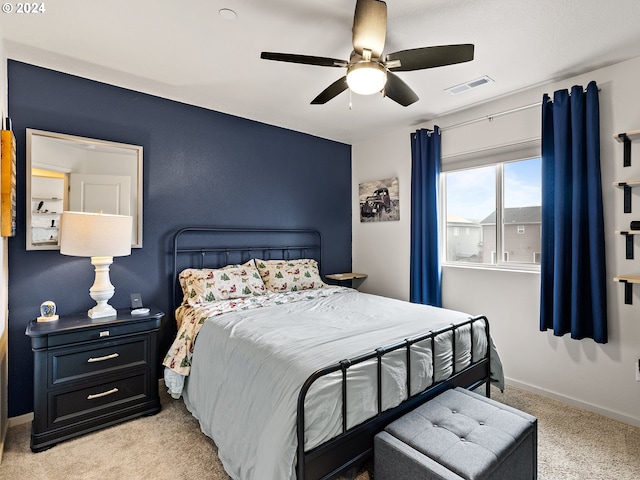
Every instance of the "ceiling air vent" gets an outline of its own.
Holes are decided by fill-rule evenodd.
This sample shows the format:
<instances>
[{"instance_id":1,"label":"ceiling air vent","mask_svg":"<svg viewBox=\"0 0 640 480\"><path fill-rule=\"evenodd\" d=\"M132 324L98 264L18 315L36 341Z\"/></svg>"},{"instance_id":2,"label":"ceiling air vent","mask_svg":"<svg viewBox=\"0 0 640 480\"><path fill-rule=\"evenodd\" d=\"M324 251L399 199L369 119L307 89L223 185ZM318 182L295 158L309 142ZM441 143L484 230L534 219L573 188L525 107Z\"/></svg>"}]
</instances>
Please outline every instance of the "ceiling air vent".
<instances>
[{"instance_id":1,"label":"ceiling air vent","mask_svg":"<svg viewBox=\"0 0 640 480\"><path fill-rule=\"evenodd\" d=\"M491 78L485 75L485 76L469 81L465 83L461 84L445 89L445 91L451 95L457 95L466 91L494 82Z\"/></svg>"}]
</instances>

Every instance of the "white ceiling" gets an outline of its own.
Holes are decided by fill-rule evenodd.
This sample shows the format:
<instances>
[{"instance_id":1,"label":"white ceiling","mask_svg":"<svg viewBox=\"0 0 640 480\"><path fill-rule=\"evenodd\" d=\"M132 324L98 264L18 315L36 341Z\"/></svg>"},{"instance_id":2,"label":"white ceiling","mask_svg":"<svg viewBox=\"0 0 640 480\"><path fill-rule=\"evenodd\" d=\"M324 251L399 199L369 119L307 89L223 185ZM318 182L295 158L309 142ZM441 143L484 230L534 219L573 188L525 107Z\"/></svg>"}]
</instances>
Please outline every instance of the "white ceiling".
<instances>
[{"instance_id":1,"label":"white ceiling","mask_svg":"<svg viewBox=\"0 0 640 480\"><path fill-rule=\"evenodd\" d=\"M0 13L0 31L7 57L57 70L346 143L355 142L426 121L443 114L542 83L560 80L640 55L640 0L388 0L387 38L384 53L432 45L475 43L475 57L472 62L420 71L397 73L421 97L417 103L405 108L380 95L353 96L350 110L348 90L324 105L310 105L310 101L327 86L345 74L341 69L260 60L261 50L348 59L351 51L351 31L355 0L43 0L46 12L35 14ZM444 89L486 75L496 82L452 97ZM224 7L236 11L236 20L224 20L217 12Z\"/></svg>"}]
</instances>

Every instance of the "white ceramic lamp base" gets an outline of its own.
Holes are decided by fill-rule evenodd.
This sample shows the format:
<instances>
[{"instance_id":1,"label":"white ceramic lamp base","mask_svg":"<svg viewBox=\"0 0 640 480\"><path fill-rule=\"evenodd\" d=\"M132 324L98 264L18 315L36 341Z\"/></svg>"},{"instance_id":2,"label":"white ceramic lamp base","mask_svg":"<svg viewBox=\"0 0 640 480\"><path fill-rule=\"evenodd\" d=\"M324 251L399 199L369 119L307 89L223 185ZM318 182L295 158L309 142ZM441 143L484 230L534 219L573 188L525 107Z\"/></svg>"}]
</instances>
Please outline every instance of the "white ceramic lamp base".
<instances>
[{"instance_id":1,"label":"white ceramic lamp base","mask_svg":"<svg viewBox=\"0 0 640 480\"><path fill-rule=\"evenodd\" d=\"M97 305L88 311L89 318L100 318L116 316L117 312L112 306L107 303L113 296L115 292L115 287L110 283L109 270L114 258L105 256L103 257L91 257L91 262L95 269L95 278L93 286L89 290L91 298L96 301Z\"/></svg>"}]
</instances>

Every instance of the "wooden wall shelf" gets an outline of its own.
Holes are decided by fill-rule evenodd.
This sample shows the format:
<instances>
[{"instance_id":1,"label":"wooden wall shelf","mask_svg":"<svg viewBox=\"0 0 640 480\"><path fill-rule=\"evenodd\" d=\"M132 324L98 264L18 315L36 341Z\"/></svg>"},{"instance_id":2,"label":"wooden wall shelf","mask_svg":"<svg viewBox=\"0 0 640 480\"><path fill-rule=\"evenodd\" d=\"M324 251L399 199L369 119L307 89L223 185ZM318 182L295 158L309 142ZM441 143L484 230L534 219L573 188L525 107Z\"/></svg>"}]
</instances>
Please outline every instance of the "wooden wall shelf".
<instances>
[{"instance_id":1,"label":"wooden wall shelf","mask_svg":"<svg viewBox=\"0 0 640 480\"><path fill-rule=\"evenodd\" d=\"M624 194L624 213L631 213L632 208L631 205L632 204L631 197L631 188L640 186L640 180L631 180L629 181L619 181L613 182L613 185L620 188L623 188Z\"/></svg>"},{"instance_id":2,"label":"wooden wall shelf","mask_svg":"<svg viewBox=\"0 0 640 480\"><path fill-rule=\"evenodd\" d=\"M640 235L640 230L617 230L614 232L618 235L621 235L625 237L626 249L626 254L625 259L634 259L634 235Z\"/></svg>"},{"instance_id":3,"label":"wooden wall shelf","mask_svg":"<svg viewBox=\"0 0 640 480\"><path fill-rule=\"evenodd\" d=\"M624 147L623 166L626 167L631 166L631 143L633 140L640 139L640 130L633 130L635 131L621 132L623 133L614 134L614 138L619 142L623 143Z\"/></svg>"},{"instance_id":4,"label":"wooden wall shelf","mask_svg":"<svg viewBox=\"0 0 640 480\"><path fill-rule=\"evenodd\" d=\"M625 304L632 305L632 285L635 283L640 283L640 276L626 275L619 275L614 278L614 281L624 284L625 288Z\"/></svg>"},{"instance_id":5,"label":"wooden wall shelf","mask_svg":"<svg viewBox=\"0 0 640 480\"><path fill-rule=\"evenodd\" d=\"M624 144L623 168L631 166L631 145L632 141L640 139L640 130L635 130L614 134L613 136L616 141ZM633 292L632 285L635 283L640 283L640 276L630 275L619 275L614 278L614 281L624 284L624 304L632 305ZM614 182L613 185L623 189L624 193L624 213L631 213L632 207L632 200L631 189L640 185L640 180L630 180ZM626 259L634 259L634 235L640 234L640 230L630 230L616 230L616 234L624 236L626 245Z\"/></svg>"}]
</instances>

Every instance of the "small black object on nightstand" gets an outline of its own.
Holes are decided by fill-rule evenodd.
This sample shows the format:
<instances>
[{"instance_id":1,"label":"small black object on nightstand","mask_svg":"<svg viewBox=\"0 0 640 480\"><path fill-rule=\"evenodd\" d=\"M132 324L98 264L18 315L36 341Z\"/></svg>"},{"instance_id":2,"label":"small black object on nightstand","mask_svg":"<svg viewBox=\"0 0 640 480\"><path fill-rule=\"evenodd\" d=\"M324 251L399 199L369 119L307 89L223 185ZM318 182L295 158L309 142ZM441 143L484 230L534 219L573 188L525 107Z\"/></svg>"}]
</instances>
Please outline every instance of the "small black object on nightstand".
<instances>
[{"instance_id":1,"label":"small black object on nightstand","mask_svg":"<svg viewBox=\"0 0 640 480\"><path fill-rule=\"evenodd\" d=\"M131 302L131 308L134 309L138 309L143 307L142 299L140 293L132 293L130 294Z\"/></svg>"}]
</instances>

